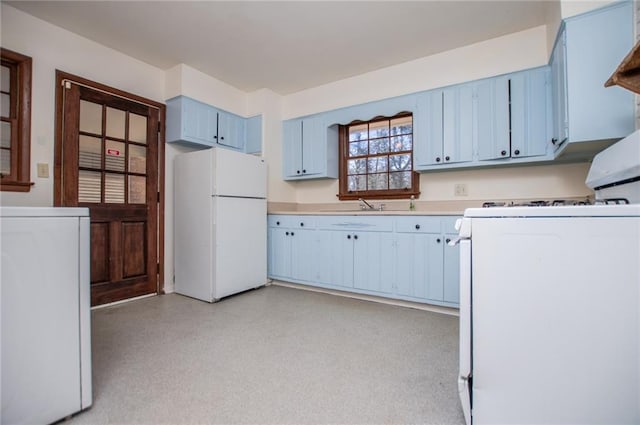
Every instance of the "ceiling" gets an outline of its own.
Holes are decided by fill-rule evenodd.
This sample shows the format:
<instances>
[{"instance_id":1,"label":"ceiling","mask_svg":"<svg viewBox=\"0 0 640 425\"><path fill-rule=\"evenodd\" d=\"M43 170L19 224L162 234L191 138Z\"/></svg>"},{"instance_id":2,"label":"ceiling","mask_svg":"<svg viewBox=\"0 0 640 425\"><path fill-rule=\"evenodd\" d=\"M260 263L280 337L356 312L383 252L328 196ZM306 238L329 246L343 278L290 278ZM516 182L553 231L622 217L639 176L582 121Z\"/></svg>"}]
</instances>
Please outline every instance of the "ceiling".
<instances>
[{"instance_id":1,"label":"ceiling","mask_svg":"<svg viewBox=\"0 0 640 425\"><path fill-rule=\"evenodd\" d=\"M5 1L13 7L162 69L168 69L180 63L190 66L246 92L267 88L281 94L287 94L507 34L545 24L549 0L473 1L195 1Z\"/></svg>"}]
</instances>

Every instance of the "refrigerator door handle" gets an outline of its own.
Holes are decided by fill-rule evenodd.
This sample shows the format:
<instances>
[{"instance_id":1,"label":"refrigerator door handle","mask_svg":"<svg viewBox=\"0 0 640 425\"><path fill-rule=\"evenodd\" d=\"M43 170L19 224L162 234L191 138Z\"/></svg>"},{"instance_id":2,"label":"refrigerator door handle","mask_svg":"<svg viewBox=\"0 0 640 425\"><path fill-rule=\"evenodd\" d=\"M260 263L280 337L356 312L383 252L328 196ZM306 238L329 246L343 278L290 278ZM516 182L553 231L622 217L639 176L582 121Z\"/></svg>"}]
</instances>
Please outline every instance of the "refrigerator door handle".
<instances>
[{"instance_id":1,"label":"refrigerator door handle","mask_svg":"<svg viewBox=\"0 0 640 425\"><path fill-rule=\"evenodd\" d=\"M464 238L460 242L460 314L459 318L460 340L459 349L460 369L458 381L459 394L465 419L467 425L471 425L471 395L472 357L472 298L471 239Z\"/></svg>"}]
</instances>

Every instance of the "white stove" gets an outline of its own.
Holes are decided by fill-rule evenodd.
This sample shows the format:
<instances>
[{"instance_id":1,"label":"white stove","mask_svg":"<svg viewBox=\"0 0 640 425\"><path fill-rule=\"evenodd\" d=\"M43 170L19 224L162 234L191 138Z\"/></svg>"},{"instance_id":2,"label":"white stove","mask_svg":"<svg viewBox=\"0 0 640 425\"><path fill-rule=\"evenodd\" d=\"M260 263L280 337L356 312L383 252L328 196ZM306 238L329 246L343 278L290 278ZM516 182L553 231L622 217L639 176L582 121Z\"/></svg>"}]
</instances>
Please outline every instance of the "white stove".
<instances>
[{"instance_id":1,"label":"white stove","mask_svg":"<svg viewBox=\"0 0 640 425\"><path fill-rule=\"evenodd\" d=\"M460 249L460 359L459 392L467 424L531 423L640 423L640 197L636 197L640 173L640 139L636 132L628 142L626 138L595 158L586 183L595 190L595 200L491 202L480 208L467 209L458 224Z\"/></svg>"}]
</instances>

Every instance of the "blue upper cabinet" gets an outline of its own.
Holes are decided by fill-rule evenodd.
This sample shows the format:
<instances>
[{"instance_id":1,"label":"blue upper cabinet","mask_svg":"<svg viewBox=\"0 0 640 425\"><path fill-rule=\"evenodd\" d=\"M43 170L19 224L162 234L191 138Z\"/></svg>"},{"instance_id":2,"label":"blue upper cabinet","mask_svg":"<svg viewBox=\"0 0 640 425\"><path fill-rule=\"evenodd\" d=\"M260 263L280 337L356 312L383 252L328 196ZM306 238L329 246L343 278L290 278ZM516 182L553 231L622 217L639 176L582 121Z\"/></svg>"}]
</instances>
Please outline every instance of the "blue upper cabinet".
<instances>
[{"instance_id":1,"label":"blue upper cabinet","mask_svg":"<svg viewBox=\"0 0 640 425\"><path fill-rule=\"evenodd\" d=\"M323 115L316 116L294 119L283 122L283 179L288 180L330 178L338 178L338 125L328 125Z\"/></svg>"},{"instance_id":2,"label":"blue upper cabinet","mask_svg":"<svg viewBox=\"0 0 640 425\"><path fill-rule=\"evenodd\" d=\"M481 161L509 158L511 150L510 143L509 102L509 78L505 76L487 79L476 83L477 112L477 159Z\"/></svg>"},{"instance_id":3,"label":"blue upper cabinet","mask_svg":"<svg viewBox=\"0 0 640 425\"><path fill-rule=\"evenodd\" d=\"M167 142L183 143L198 147L222 147L240 151L245 151L247 136L247 119L184 96L178 96L167 101L167 114L166 137ZM260 139L260 135L253 134L252 137ZM260 127L253 130L261 130Z\"/></svg>"},{"instance_id":4,"label":"blue upper cabinet","mask_svg":"<svg viewBox=\"0 0 640 425\"><path fill-rule=\"evenodd\" d=\"M417 112L414 116L414 161L416 169L437 165L445 165L455 163L471 161L473 157L473 88L469 83L421 93L418 98Z\"/></svg>"},{"instance_id":5,"label":"blue upper cabinet","mask_svg":"<svg viewBox=\"0 0 640 425\"><path fill-rule=\"evenodd\" d=\"M571 144L593 141L607 141L612 142L631 133L635 129L634 114L634 99L632 93L620 87L605 88L604 84L633 46L633 15L632 2L625 0L588 13L567 19L561 28L551 59L553 79L554 132L553 137L560 152L566 149L571 154Z\"/></svg>"}]
</instances>

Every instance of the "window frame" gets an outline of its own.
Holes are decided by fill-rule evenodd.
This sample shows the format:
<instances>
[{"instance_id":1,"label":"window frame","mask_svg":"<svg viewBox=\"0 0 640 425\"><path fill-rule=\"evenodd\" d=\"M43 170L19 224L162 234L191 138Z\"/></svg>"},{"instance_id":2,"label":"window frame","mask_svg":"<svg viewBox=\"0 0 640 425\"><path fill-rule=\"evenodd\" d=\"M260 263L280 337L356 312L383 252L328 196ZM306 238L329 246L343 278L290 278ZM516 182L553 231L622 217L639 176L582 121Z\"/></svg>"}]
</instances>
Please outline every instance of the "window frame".
<instances>
[{"instance_id":1,"label":"window frame","mask_svg":"<svg viewBox=\"0 0 640 425\"><path fill-rule=\"evenodd\" d=\"M0 176L0 191L23 192L29 192L33 184L30 180L30 140L31 118L32 58L4 48L0 48L1 64L12 69L10 81L11 102L10 107L10 117L2 120L10 122L11 128L11 140L10 144L11 156L11 174Z\"/></svg>"},{"instance_id":2,"label":"window frame","mask_svg":"<svg viewBox=\"0 0 640 425\"><path fill-rule=\"evenodd\" d=\"M411 116L413 121L413 113L409 112L401 112L392 116L378 116L366 121L357 120L345 125L339 125L339 192L337 196L339 200L356 200L360 198L371 199L408 199L412 197L418 198L420 194L419 183L419 173L413 169L414 159L414 149L413 130L412 135L411 161L412 161L411 179L412 189L398 189L351 191L348 190L348 173L349 147L349 126L356 125L369 124L381 121L388 121L399 118ZM360 158L367 158L371 156L368 155ZM372 155L371 157L379 156L380 155Z\"/></svg>"}]
</instances>

